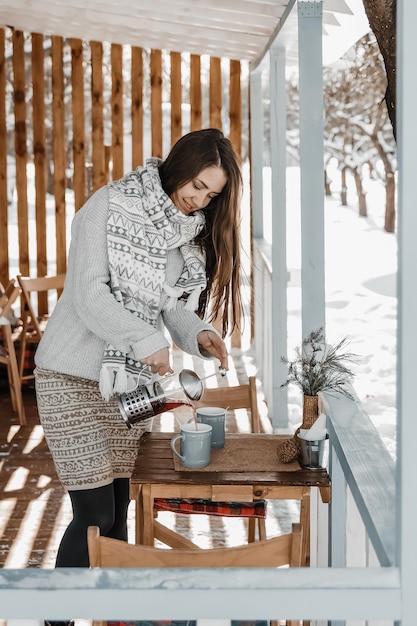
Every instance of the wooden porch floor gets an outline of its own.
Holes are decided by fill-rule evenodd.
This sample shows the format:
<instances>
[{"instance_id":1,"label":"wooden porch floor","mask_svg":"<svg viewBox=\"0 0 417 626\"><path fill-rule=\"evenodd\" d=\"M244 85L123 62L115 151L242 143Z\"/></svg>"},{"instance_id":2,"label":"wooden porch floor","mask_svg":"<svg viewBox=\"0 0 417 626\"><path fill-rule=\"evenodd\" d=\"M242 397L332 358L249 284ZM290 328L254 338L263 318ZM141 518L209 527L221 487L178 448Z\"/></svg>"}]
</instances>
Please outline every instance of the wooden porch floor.
<instances>
[{"instance_id":1,"label":"wooden porch floor","mask_svg":"<svg viewBox=\"0 0 417 626\"><path fill-rule=\"evenodd\" d=\"M0 567L15 568L32 567L53 568L60 539L71 518L71 509L68 496L58 480L52 460L39 422L34 389L26 389L23 393L28 426L19 426L17 416L12 410L8 389L3 384L0 394ZM162 513L164 523L169 524L203 547L240 544L246 542L246 521L195 515L191 516ZM210 376L206 380L206 386L229 385L247 381L247 376L255 372L250 362L240 358L235 359L225 379L215 375L214 365L187 357L178 351L174 353L173 366L176 372L185 367L193 368L201 377ZM288 532L298 513L297 502L270 503L268 510L267 531L272 535ZM229 432L248 432L249 420L246 411L238 411L228 417L227 427ZM161 415L154 419L154 430L176 430L176 412ZM268 433L272 428L260 393L260 405L263 430ZM134 541L134 502L129 507L128 527L129 531L129 541Z\"/></svg>"},{"instance_id":2,"label":"wooden porch floor","mask_svg":"<svg viewBox=\"0 0 417 626\"><path fill-rule=\"evenodd\" d=\"M27 426L19 426L17 416L12 411L8 390L3 388L0 393L0 567L16 568L25 567L53 567L57 543L68 522L70 513L66 495L56 475L54 465L45 441L38 417L34 389L24 390L24 402L27 418Z\"/></svg>"}]
</instances>

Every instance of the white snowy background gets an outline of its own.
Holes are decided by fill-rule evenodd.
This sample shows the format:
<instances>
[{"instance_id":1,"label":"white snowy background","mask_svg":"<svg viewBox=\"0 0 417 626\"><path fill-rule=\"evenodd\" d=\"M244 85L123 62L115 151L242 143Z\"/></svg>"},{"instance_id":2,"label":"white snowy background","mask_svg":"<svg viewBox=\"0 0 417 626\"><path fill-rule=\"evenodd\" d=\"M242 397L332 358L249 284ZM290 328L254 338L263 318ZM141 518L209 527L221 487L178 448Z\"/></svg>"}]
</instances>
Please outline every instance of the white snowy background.
<instances>
[{"instance_id":1,"label":"white snowy background","mask_svg":"<svg viewBox=\"0 0 417 626\"><path fill-rule=\"evenodd\" d=\"M332 195L325 198L325 233L326 341L334 345L344 338L348 338L347 350L357 355L356 364L351 367L355 374L353 385L358 396L393 458L395 458L396 436L396 336L397 304L396 293L397 239L396 234L384 232L385 192L381 182L365 178L363 182L367 195L368 217L359 217L354 182L348 178L348 206L342 206L340 198L340 173L330 168ZM288 337L288 356L292 356L295 347L301 344L301 287L299 180L299 167L288 167L287 175L287 265L290 276L287 293L288 315L287 321ZM250 324L246 322L242 342L242 350L231 350L233 361L227 382L231 385L238 383L238 367L249 375L257 375L257 368L249 336ZM289 428L294 431L302 422L302 394L298 387L289 385L288 393ZM264 237L268 237L271 232L270 168L264 168ZM249 250L249 188L246 184L242 207L242 224L243 250ZM248 273L249 261L244 251L242 260ZM215 377L207 381L207 386L217 385ZM248 180L248 166L244 170L244 179ZM184 366L195 367L191 360Z\"/></svg>"},{"instance_id":2,"label":"white snowy background","mask_svg":"<svg viewBox=\"0 0 417 626\"><path fill-rule=\"evenodd\" d=\"M349 342L347 349L357 355L357 363L351 368L355 371L354 387L366 411L372 420L391 454L395 459L396 421L396 337L397 315L396 281L397 261L397 234L384 232L385 192L380 181L364 178L368 211L368 218L358 216L357 199L353 179L348 179L347 206L342 206L340 192L340 173L330 169L332 196L325 198L325 248L326 338L328 343L335 344L346 336ZM291 276L287 294L288 308L288 355L300 344L301 328L299 172L298 167L289 167L287 172L287 264ZM288 386L290 424L294 430L302 422L300 389ZM270 169L264 169L264 199L266 207L271 206L267 196L270 189ZM269 215L264 222L264 236L271 232Z\"/></svg>"}]
</instances>

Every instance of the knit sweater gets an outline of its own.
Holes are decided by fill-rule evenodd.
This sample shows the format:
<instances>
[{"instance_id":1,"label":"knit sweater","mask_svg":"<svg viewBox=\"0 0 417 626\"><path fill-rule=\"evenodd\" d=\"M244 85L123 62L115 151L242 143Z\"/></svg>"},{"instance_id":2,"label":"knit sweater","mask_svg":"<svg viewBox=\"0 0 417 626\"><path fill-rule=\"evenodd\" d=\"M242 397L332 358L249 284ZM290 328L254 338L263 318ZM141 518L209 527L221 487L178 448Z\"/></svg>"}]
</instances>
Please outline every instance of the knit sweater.
<instances>
[{"instance_id":1,"label":"knit sweater","mask_svg":"<svg viewBox=\"0 0 417 626\"><path fill-rule=\"evenodd\" d=\"M108 188L103 187L92 195L86 203L73 218L67 273L63 292L52 313L35 355L35 365L40 368L98 381L105 347L109 342L115 349L125 352L133 351L135 359L140 360L157 351L170 345L165 329L169 332L173 342L182 350L192 355L204 358L212 358L209 354L199 349L196 335L203 330L215 331L211 325L204 322L194 312L185 310L183 301L179 301L175 310L161 311L166 297L162 295L160 300L157 329L152 327L125 309L114 297L109 289L110 279L108 263L106 229L109 205ZM183 259L179 249L169 250L167 257L166 281L169 286L175 285L183 269Z\"/></svg>"}]
</instances>

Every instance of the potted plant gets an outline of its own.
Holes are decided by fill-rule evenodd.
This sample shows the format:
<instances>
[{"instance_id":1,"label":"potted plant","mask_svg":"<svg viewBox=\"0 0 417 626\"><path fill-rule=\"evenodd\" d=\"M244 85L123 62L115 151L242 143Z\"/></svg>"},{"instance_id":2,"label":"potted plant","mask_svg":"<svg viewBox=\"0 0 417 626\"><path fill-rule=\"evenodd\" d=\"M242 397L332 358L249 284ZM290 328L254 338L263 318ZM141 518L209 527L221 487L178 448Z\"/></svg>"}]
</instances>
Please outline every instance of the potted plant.
<instances>
[{"instance_id":1,"label":"potted plant","mask_svg":"<svg viewBox=\"0 0 417 626\"><path fill-rule=\"evenodd\" d=\"M293 383L300 388L303 394L303 422L296 432L293 440L289 442L283 442L279 449L278 454L283 462L290 462L296 458L298 454L297 435L300 429L310 429L318 416L318 393L322 391L340 393L353 400L352 395L347 384L352 381L354 374L348 365L356 361L356 355L345 350L349 339L344 338L334 346L326 345L324 328L320 327L309 334L295 350L295 357L292 361L286 357L281 357L281 361L287 366L287 379L281 384L281 388Z\"/></svg>"}]
</instances>

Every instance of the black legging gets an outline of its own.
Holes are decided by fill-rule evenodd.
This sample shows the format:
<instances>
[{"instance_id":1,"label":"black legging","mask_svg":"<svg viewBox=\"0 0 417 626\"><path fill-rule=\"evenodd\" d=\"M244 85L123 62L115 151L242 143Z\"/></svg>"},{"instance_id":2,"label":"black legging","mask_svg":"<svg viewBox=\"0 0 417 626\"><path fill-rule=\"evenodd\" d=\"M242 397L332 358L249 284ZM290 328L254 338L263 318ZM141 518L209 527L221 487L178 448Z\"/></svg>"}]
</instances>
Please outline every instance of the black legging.
<instances>
[{"instance_id":1,"label":"black legging","mask_svg":"<svg viewBox=\"0 0 417 626\"><path fill-rule=\"evenodd\" d=\"M87 540L87 528L94 525L99 527L101 535L127 541L127 513L129 502L129 478L115 479L112 484L93 489L74 491L69 491L73 512L73 519L66 530L59 546L56 562L56 567L89 567Z\"/></svg>"}]
</instances>

